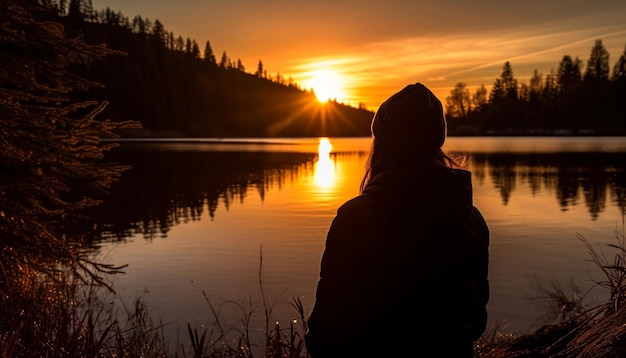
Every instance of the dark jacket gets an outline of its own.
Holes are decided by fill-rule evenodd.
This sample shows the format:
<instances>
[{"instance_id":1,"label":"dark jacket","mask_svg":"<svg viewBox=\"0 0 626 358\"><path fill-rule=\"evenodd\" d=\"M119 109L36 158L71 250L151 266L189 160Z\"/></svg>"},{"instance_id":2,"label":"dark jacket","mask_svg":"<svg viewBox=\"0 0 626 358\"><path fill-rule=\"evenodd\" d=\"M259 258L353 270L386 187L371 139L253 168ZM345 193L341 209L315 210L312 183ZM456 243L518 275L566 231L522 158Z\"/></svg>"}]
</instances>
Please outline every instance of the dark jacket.
<instances>
[{"instance_id":1,"label":"dark jacket","mask_svg":"<svg viewBox=\"0 0 626 358\"><path fill-rule=\"evenodd\" d=\"M361 354L404 354L437 349L466 351L485 330L487 317L486 306L489 297L488 268L489 230L482 216L472 203L471 172L436 165L416 168L394 169L375 176L360 195L350 200L339 208L328 232L316 295L316 302L309 318L306 339L307 348L312 357L353 356Z\"/></svg>"}]
</instances>

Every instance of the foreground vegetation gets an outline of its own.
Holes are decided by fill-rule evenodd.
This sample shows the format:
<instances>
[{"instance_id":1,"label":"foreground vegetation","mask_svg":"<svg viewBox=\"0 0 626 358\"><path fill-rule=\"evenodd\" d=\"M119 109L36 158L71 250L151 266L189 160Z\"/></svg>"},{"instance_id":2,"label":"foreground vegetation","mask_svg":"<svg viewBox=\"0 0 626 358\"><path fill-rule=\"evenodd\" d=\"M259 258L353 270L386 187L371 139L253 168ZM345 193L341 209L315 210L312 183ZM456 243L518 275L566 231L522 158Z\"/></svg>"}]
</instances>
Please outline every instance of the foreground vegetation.
<instances>
[{"instance_id":1,"label":"foreground vegetation","mask_svg":"<svg viewBox=\"0 0 626 358\"><path fill-rule=\"evenodd\" d=\"M213 325L203 328L187 326L188 336L180 342L172 342L176 337L166 337L164 327L173 323L156 322L150 314L150 309L142 297L138 297L132 302L125 302L109 288L96 281L86 283L83 279L64 272L53 278L31 269L20 270L19 275L11 276L11 270L4 270L4 264L1 273L5 276L1 286L3 294L0 298L0 357L215 357L306 357L303 336L305 331L303 307L297 298L291 303L296 317L286 326L272 319L272 307L265 302L261 305L250 302L248 307L235 302L224 303L238 306L242 318L237 322L224 322L220 317L220 309L223 305L215 306L205 297L213 313ZM259 314L264 322L262 327L251 326L251 318Z\"/></svg>"},{"instance_id":2,"label":"foreground vegetation","mask_svg":"<svg viewBox=\"0 0 626 358\"><path fill-rule=\"evenodd\" d=\"M561 318L551 324L542 327L532 334L519 337L501 336L493 345L484 347L479 351L481 357L493 358L512 357L623 357L626 353L626 282L626 240L624 234L624 226L622 230L615 232L615 243L606 245L615 252L607 256L601 246L593 244L583 237L578 237L588 249L591 259L599 270L600 278L594 280L596 285L605 288L609 295L607 302L593 307L587 307L578 289L574 288L570 294L561 289L559 283L552 283L552 289L541 290L545 297L552 305L552 313Z\"/></svg>"},{"instance_id":3,"label":"foreground vegetation","mask_svg":"<svg viewBox=\"0 0 626 358\"><path fill-rule=\"evenodd\" d=\"M292 302L295 320L283 325L272 320L272 307L265 302L241 307L242 317L239 325L225 325L220 319L220 309L207 300L214 315L214 325L206 328L188 327L188 343L174 343L163 334L164 323L154 321L144 300L140 297L131 303L121 301L110 285L110 276L123 272L124 266L90 260L93 249L90 236L96 229L84 210L97 204L127 167L103 161L104 154L115 144L100 142L101 137L117 137L120 131L139 127L139 123L100 120L107 103L88 99L88 90L99 85L69 71L115 52L106 47L86 44L78 37L68 36L58 21L58 14L50 11L51 1L3 0L0 4L0 49L0 171L0 357L93 357L97 356L188 357L306 357L302 338L305 327L303 308L298 299ZM541 343L524 338L514 340L495 328L478 345L478 353L504 356L525 350L537 350L548 342L551 352L584 352L575 343L597 326L614 318L623 325L623 301L626 290L626 268L623 234L614 248L618 250L615 261L609 262L589 245L592 256L607 278L597 282L611 292L610 304L588 310L576 310L564 323L549 329L551 339ZM565 295L555 294L559 307L581 307ZM250 318L258 313L263 319L263 327L252 327ZM260 342L253 339L253 331L259 329L263 334ZM611 338L607 330L600 337ZM613 342L622 343L619 334ZM82 2L70 1L71 7Z\"/></svg>"},{"instance_id":4,"label":"foreground vegetation","mask_svg":"<svg viewBox=\"0 0 626 358\"><path fill-rule=\"evenodd\" d=\"M261 271L259 269L259 280L262 302L243 304L229 301L217 307L204 295L212 313L213 323L208 327L199 328L187 325L188 336L182 342L174 342L164 334L165 322L155 322L145 301L140 297L129 303L124 302L111 290L97 281L87 282L72 275L44 276L39 272L27 268L3 283L6 290L0 299L3 315L0 321L0 356L5 357L67 357L243 357L308 357L303 339L306 328L305 314L299 299L291 301L293 320L284 325L272 318L273 308L264 298ZM606 245L615 252L607 255L601 246L593 244L583 237L578 237L588 249L600 277L594 282L607 290L609 299L598 306L588 307L578 289L567 292L558 283L552 282L538 290L548 304L553 321L531 334L516 336L497 325L489 328L475 346L476 356L491 358L516 357L619 357L626 353L626 260L626 242L623 231L615 231L616 242ZM220 309L233 304L241 314L237 322L222 321ZM253 316L260 316L262 324L258 327L253 324ZM2 273L7 279L11 272L2 267Z\"/></svg>"}]
</instances>

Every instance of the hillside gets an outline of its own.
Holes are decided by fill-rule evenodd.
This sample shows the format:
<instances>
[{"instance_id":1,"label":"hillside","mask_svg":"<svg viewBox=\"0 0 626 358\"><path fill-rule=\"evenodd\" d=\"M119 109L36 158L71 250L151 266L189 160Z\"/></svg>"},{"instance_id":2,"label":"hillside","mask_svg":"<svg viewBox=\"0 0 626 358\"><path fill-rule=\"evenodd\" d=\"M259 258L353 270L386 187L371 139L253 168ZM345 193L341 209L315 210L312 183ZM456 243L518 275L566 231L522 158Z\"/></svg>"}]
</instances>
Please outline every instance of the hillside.
<instances>
[{"instance_id":1,"label":"hillside","mask_svg":"<svg viewBox=\"0 0 626 358\"><path fill-rule=\"evenodd\" d=\"M137 33L126 27L95 22L70 22L68 18L63 18L66 28L74 34L81 34L86 42L92 44L105 44L109 48L120 52L116 55L111 55L86 67L75 68L79 74L104 86L76 99L96 99L109 102L105 115L116 121L133 120L142 122L143 130L125 133L134 136L215 137L262 137L369 136L372 112L363 108L357 108L333 101L323 104L318 102L314 93L301 89L296 84L286 84L283 80L247 73L240 69L199 57L197 53L168 48L163 39L153 34Z\"/></svg>"},{"instance_id":2,"label":"hillside","mask_svg":"<svg viewBox=\"0 0 626 358\"><path fill-rule=\"evenodd\" d=\"M369 128L373 113L360 104L358 108L335 102L320 104L313 93L277 73L273 76L266 73L260 60L255 73L248 73L240 60L234 61L224 52L218 62L208 40L202 53L195 40L168 32L161 23L136 15L131 19L110 9L94 11L90 6L75 6L67 11L59 10L59 20L70 34L83 36L89 44L103 44L119 53L92 64L89 68L75 68L79 74L105 86L76 100L95 99L110 102L105 114L115 120L134 120L142 122L144 130L126 135L198 137L251 137L370 136ZM449 135L508 135L541 136L564 135L626 135L623 118L626 113L623 102L626 97L626 50L611 67L603 42L599 38L593 46L585 67L580 59L564 55L556 70L545 76L535 72L529 83L520 82L513 74L513 65L507 61L490 91L483 85L472 95L462 81L458 83L447 98L440 98L445 105Z\"/></svg>"}]
</instances>

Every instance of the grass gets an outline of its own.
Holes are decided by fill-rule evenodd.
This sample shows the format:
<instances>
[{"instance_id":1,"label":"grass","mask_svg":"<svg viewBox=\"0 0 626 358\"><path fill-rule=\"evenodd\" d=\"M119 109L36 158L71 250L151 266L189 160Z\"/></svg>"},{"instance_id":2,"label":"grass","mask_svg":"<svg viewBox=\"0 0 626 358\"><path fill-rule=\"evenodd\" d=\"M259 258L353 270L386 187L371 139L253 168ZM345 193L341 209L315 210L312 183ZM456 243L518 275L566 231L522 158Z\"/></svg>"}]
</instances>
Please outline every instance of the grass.
<instances>
[{"instance_id":1,"label":"grass","mask_svg":"<svg viewBox=\"0 0 626 358\"><path fill-rule=\"evenodd\" d=\"M586 295L574 281L570 282L570 294L567 294L558 281L548 281L547 286L539 284L536 289L547 305L548 311L552 313L552 320L558 322L564 322L574 320L586 320L599 315L606 315L616 312L626 300L626 241L624 235L624 226L621 231L614 230L615 242L605 245L615 252L611 255L607 254L600 243L593 245L582 234L577 234L577 238L585 245L590 256L590 260L599 271L601 278L597 278L590 272L589 276L594 285L602 288L610 295L607 302L590 307L585 302ZM592 286L587 292L593 288Z\"/></svg>"},{"instance_id":2,"label":"grass","mask_svg":"<svg viewBox=\"0 0 626 358\"><path fill-rule=\"evenodd\" d=\"M272 319L272 308L262 292L262 304L255 305L250 298L247 305L230 301L215 307L203 291L204 297L212 312L214 323L209 328L197 329L187 324L188 342L170 346L170 342L164 333L165 324L153 322L145 299L140 296L128 305L107 285L103 285L101 278L86 283L83 277L76 277L71 270L59 272L54 278L31 269L16 267L8 269L0 263L0 357L186 357L239 357L243 358L262 357L307 357L304 341L305 324L303 305L297 297L290 303L297 316L286 325ZM234 324L223 322L221 315L226 306L233 306L241 312L241 319ZM253 326L253 318L260 313L263 318L262 327ZM261 267L259 273L259 282L262 291Z\"/></svg>"},{"instance_id":3,"label":"grass","mask_svg":"<svg viewBox=\"0 0 626 358\"><path fill-rule=\"evenodd\" d=\"M304 308L298 297L289 302L291 314L295 317L285 324L273 319L275 305L268 302L263 290L262 269L263 258L261 249L259 269L260 302L254 303L251 295L246 303L227 301L216 306L204 291L202 293L212 315L212 323L207 327L193 327L187 323L187 341L173 345L163 331L166 324L153 322L145 299L140 296L128 305L107 285L103 285L100 278L90 283L74 275L72 270L62 271L54 278L31 269L16 267L8 269L0 263L0 357L160 357L175 358L236 357L240 358L273 357L301 358L308 356L304 342L306 324ZM585 302L585 293L572 280L568 291L557 281L538 282L536 287L540 300L550 314L548 318L563 327L556 335L551 332L548 349L556 349L565 344L576 334L586 329L598 319L617 311L626 301L626 242L623 232L615 231L616 242L606 246L616 252L609 256L600 245L593 245L579 234L578 238L588 249L592 262L599 268L600 278L592 278L594 284L608 290L608 302L589 308ZM503 327L496 325L488 329L475 344L476 357L487 357L499 347L525 344ZM237 322L224 322L224 311L238 311Z\"/></svg>"},{"instance_id":4,"label":"grass","mask_svg":"<svg viewBox=\"0 0 626 358\"><path fill-rule=\"evenodd\" d=\"M12 276L3 268L2 293L0 304L1 315L0 324L0 356L5 357L126 357L134 356L155 357L167 357L167 348L164 344L158 327L154 326L141 299L137 299L130 308L120 313L115 307L112 292L100 284L86 285L82 281L72 277L61 275L53 279L31 270L21 269L18 275Z\"/></svg>"},{"instance_id":5,"label":"grass","mask_svg":"<svg viewBox=\"0 0 626 358\"><path fill-rule=\"evenodd\" d=\"M588 272L594 286L584 293L572 279L568 291L556 280L536 281L537 300L546 307L546 318L551 322L531 334L519 337L508 335L496 327L493 332L485 332L476 348L477 356L493 358L531 356L543 357L562 356L578 356L582 352L593 352L594 356L610 357L623 355L626 351L626 343L619 334L615 334L615 327L619 326L623 327L622 315L614 313L623 313L626 299L626 241L624 235L624 222L622 219L622 230L614 230L615 242L605 245L614 252L608 254L600 244L592 244L584 236L577 234L578 239L586 246L591 261L599 271L594 273ZM604 302L590 307L585 300L586 295L595 287L599 287L608 293L608 299Z\"/></svg>"},{"instance_id":6,"label":"grass","mask_svg":"<svg viewBox=\"0 0 626 358\"><path fill-rule=\"evenodd\" d=\"M304 308L299 298L295 297L290 303L298 318L291 319L288 326L284 326L278 321L272 320L274 305L268 302L263 289L262 271L263 263L262 247L261 246L259 265L259 289L261 297L260 304L255 305L251 296L246 304L233 301L227 301L215 307L204 290L203 295L211 311L214 321L210 328L206 328L201 331L188 325L187 326L193 352L193 357L239 357L243 358L262 357L281 357L292 358L308 356L304 342L304 332L306 332L306 324ZM239 324L226 324L222 321L221 314L226 305L234 307L240 314ZM260 333L259 328L253 325L253 318L260 312L262 319Z\"/></svg>"},{"instance_id":7,"label":"grass","mask_svg":"<svg viewBox=\"0 0 626 358\"><path fill-rule=\"evenodd\" d=\"M515 338L514 334L510 332L504 327L500 326L498 323L493 326L487 327L487 330L483 334L474 344L474 352L476 357L480 357L492 351L496 347L504 346L510 344Z\"/></svg>"},{"instance_id":8,"label":"grass","mask_svg":"<svg viewBox=\"0 0 626 358\"><path fill-rule=\"evenodd\" d=\"M599 245L594 246L588 242L582 235L578 235L579 239L585 244L595 265L599 268L603 276L602 280L591 277L595 284L606 289L610 294L609 302L603 305L602 309L608 313L617 311L626 298L626 241L624 235L624 228L621 232L616 230L615 235L616 243L606 245L616 251L612 259L608 257Z\"/></svg>"},{"instance_id":9,"label":"grass","mask_svg":"<svg viewBox=\"0 0 626 358\"><path fill-rule=\"evenodd\" d=\"M255 303L251 296L246 303L227 301L215 306L204 290L202 293L211 313L213 321L208 327L193 327L187 323L187 342L172 346L164 333L164 323L156 324L151 317L146 301L142 296L138 297L130 304L125 304L115 292L99 281L87 284L82 280L61 274L55 281L34 271L18 270L20 274L13 276L4 270L3 288L8 293L2 297L0 305L0 357L117 357L218 358L225 357L250 358L254 357L283 358L308 358L304 340L306 325L304 308L299 298L293 298L289 305L295 317L285 324L272 319L275 306L267 300L263 290L261 253L259 269L259 287L262 302ZM487 332L476 345L477 352L487 351L494 345L509 341L511 337L496 327ZM234 310L239 312L237 322L224 322L223 313Z\"/></svg>"},{"instance_id":10,"label":"grass","mask_svg":"<svg viewBox=\"0 0 626 358\"><path fill-rule=\"evenodd\" d=\"M188 333L190 337L193 357L287 357L291 358L307 356L303 334L305 332L303 307L299 299L295 297L291 305L300 314L300 319L294 319L289 322L289 326L284 326L278 321L269 322L262 331L262 338L254 334L259 332L251 324L252 318L259 307L247 306L231 301L225 302L216 309L203 291L203 293L215 320L212 326L201 331L187 324ZM236 306L241 312L240 324L233 326L223 324L220 315L222 306L228 304ZM266 321L270 320L269 316L265 316Z\"/></svg>"}]
</instances>

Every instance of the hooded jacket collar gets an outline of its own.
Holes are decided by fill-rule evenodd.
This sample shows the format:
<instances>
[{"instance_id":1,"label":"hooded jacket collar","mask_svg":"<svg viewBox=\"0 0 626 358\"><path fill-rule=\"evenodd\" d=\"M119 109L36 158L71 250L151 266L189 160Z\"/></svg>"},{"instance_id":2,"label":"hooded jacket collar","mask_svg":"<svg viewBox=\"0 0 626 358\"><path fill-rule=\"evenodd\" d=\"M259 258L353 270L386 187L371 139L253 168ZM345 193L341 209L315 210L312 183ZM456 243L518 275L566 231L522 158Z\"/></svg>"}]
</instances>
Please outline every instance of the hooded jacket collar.
<instances>
[{"instance_id":1,"label":"hooded jacket collar","mask_svg":"<svg viewBox=\"0 0 626 358\"><path fill-rule=\"evenodd\" d=\"M469 211L473 203L472 192L471 173L467 170L451 168L439 165L428 165L424 166L399 168L389 170L374 176L368 185L363 189L363 195L372 196L377 200L389 202L389 205L396 205L400 203L411 205L412 209L421 212L428 212L430 216L460 217Z\"/></svg>"}]
</instances>

